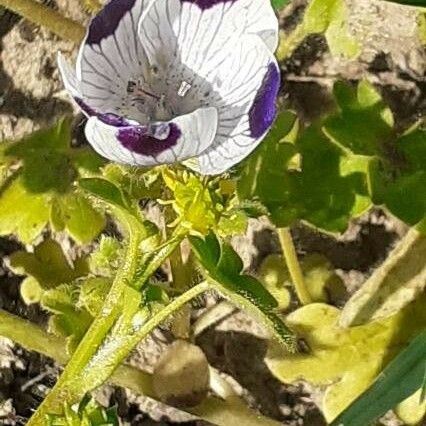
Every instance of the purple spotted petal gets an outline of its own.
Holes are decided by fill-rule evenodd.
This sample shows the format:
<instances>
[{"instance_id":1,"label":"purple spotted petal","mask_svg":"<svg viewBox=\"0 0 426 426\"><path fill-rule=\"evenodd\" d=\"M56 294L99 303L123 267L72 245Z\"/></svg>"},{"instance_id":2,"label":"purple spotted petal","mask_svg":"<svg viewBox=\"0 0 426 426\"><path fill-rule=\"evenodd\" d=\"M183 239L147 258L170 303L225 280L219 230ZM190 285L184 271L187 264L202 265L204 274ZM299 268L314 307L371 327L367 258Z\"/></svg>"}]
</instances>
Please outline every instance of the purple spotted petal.
<instances>
[{"instance_id":1,"label":"purple spotted petal","mask_svg":"<svg viewBox=\"0 0 426 426\"><path fill-rule=\"evenodd\" d=\"M276 115L276 99L278 94L280 82L280 75L277 67L274 63L270 63L266 74L256 96L253 104L249 112L249 117L250 131L253 138L259 138L271 127Z\"/></svg>"},{"instance_id":2,"label":"purple spotted petal","mask_svg":"<svg viewBox=\"0 0 426 426\"><path fill-rule=\"evenodd\" d=\"M123 146L133 152L148 156L154 156L158 155L164 151L173 147L181 136L181 132L178 126L171 122L168 126L169 126L168 136L162 140L152 136L152 132L148 131L148 127L142 126L136 126L119 129L117 138Z\"/></svg>"},{"instance_id":3,"label":"purple spotted petal","mask_svg":"<svg viewBox=\"0 0 426 426\"><path fill-rule=\"evenodd\" d=\"M122 127L129 126L130 122L123 117L113 113L101 113L92 108L85 102L79 97L74 97L75 101L85 114L86 113L89 117L95 116L101 121L106 124L116 127Z\"/></svg>"},{"instance_id":4,"label":"purple spotted petal","mask_svg":"<svg viewBox=\"0 0 426 426\"><path fill-rule=\"evenodd\" d=\"M81 98L77 97L74 97L74 99L77 104L81 109L84 113L86 113L89 117L92 116L97 115L97 112L92 108L85 102Z\"/></svg>"},{"instance_id":5,"label":"purple spotted petal","mask_svg":"<svg viewBox=\"0 0 426 426\"><path fill-rule=\"evenodd\" d=\"M91 44L99 44L102 39L114 33L126 12L130 11L135 4L135 0L110 0L98 14L92 19L87 36L86 43Z\"/></svg>"}]
</instances>

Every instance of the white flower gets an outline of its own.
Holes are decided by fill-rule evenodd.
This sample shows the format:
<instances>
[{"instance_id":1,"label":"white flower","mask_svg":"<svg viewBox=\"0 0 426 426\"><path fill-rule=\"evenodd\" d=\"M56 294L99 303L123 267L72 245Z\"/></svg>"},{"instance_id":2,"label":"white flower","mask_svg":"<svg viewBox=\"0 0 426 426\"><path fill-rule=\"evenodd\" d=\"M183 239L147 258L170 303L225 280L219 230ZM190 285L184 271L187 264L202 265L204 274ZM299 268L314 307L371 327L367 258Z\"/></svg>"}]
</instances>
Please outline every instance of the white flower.
<instances>
[{"instance_id":1,"label":"white flower","mask_svg":"<svg viewBox=\"0 0 426 426\"><path fill-rule=\"evenodd\" d=\"M59 66L66 88L89 118L85 129L86 137L95 150L103 156L119 163L148 166L189 160L187 164L204 174L219 174L245 158L260 142L268 131L275 117L275 103L280 81L279 69L273 54L278 44L278 21L268 0L111 0L91 22L79 53L75 73L67 62L59 54Z\"/></svg>"}]
</instances>

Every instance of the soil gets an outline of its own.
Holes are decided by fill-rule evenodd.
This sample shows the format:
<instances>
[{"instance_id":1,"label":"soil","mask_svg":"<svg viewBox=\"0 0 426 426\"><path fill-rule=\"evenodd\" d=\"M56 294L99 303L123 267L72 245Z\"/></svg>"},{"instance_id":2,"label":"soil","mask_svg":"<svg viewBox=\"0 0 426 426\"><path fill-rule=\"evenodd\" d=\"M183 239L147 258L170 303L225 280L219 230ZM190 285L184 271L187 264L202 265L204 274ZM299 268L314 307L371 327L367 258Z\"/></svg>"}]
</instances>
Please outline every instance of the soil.
<instances>
[{"instance_id":1,"label":"soil","mask_svg":"<svg viewBox=\"0 0 426 426\"><path fill-rule=\"evenodd\" d=\"M362 52L356 60L350 61L330 56L323 36L311 36L281 65L283 74L282 99L308 122L323 113L331 106L331 90L334 80L343 79L354 82L366 77L377 86L395 114L398 125L408 125L426 112L426 52L417 31L415 10L378 0L347 0L351 33L362 43ZM0 8L0 140L20 138L36 129L49 125L59 117L74 112L60 82L56 63L58 49L73 57L77 53L74 46ZM217 326L202 333L196 340L212 365L238 382L244 398L250 406L286 425L305 425L320 426L326 424L317 406L320 393L303 383L286 387L270 374L263 361L266 349L266 340L262 329L244 313L236 311ZM391 247L406 231L405 226L377 209L354 221L343 235L336 236L320 233L302 225L292 229L299 256L316 252L326 255L343 279L349 294L361 285L371 272L385 257ZM35 353L31 353L5 339L0 338L0 425L23 425L54 383L60 370L54 362ZM180 411L122 389L107 386L97 393L97 398L106 405L117 405L121 420L132 425L165 425L174 424L201 425L207 423L192 420ZM19 297L20 277L14 276L7 268L4 258L22 247L12 238L0 238L0 307L41 324L46 322L46 315L35 305L26 306ZM266 220L251 220L247 234L233 239L233 244L243 258L246 269L254 273L268 254L280 252L277 237ZM149 372L172 337L166 327L157 331L137 348L129 362ZM296 25L306 4L305 0L294 0L280 15L282 30L289 31ZM58 0L49 4L84 24L88 18L78 0ZM195 318L212 301L206 300L192 309ZM399 424L391 414L381 421L388 426Z\"/></svg>"}]
</instances>

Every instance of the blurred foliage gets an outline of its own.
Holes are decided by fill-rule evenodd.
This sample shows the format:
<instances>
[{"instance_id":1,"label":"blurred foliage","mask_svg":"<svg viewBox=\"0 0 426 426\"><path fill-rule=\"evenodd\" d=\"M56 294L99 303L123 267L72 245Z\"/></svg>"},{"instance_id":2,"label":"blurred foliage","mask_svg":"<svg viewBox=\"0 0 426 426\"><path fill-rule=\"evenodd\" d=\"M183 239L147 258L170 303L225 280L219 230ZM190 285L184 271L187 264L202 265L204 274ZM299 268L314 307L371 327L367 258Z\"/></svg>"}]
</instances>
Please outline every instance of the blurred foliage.
<instances>
[{"instance_id":1,"label":"blurred foliage","mask_svg":"<svg viewBox=\"0 0 426 426\"><path fill-rule=\"evenodd\" d=\"M333 267L325 257L319 254L314 253L306 256L300 261L306 287L314 303L315 302L341 303L346 294L346 289L341 279L336 273ZM286 310L290 305L291 298L290 291L293 286L289 272L284 259L282 255L273 254L265 258L259 269L259 279L278 302L280 310Z\"/></svg>"},{"instance_id":2,"label":"blurred foliage","mask_svg":"<svg viewBox=\"0 0 426 426\"><path fill-rule=\"evenodd\" d=\"M66 403L64 405L64 411L63 415L49 414L46 424L48 426L118 426L120 424L116 408L105 409L97 404L90 396L86 395L79 404L78 407L70 406Z\"/></svg>"},{"instance_id":3,"label":"blurred foliage","mask_svg":"<svg viewBox=\"0 0 426 426\"><path fill-rule=\"evenodd\" d=\"M3 183L0 193L0 235L16 234L22 242L31 243L42 231L49 221L56 231L66 230L78 243L87 243L97 236L105 225L104 216L95 209L80 192L76 191L73 184L79 176L88 176L97 173L104 161L88 147L78 148L71 148L71 121L64 119L48 130L41 130L18 142L3 142L0 146L0 164L6 164L13 172Z\"/></svg>"},{"instance_id":4,"label":"blurred foliage","mask_svg":"<svg viewBox=\"0 0 426 426\"><path fill-rule=\"evenodd\" d=\"M374 88L367 81L361 81L356 88L343 83L336 83L334 90L336 102L336 112L315 122L303 130L292 112L284 112L279 115L274 127L265 140L243 165L237 188L241 200L256 200L266 207L274 224L279 227L288 226L301 219L327 231L340 232L345 230L350 219L360 215L374 204L384 206L393 214L410 225L417 225L426 215L426 201L423 190L426 186L426 132L421 122L404 132L395 130L391 111L383 102Z\"/></svg>"},{"instance_id":5,"label":"blurred foliage","mask_svg":"<svg viewBox=\"0 0 426 426\"><path fill-rule=\"evenodd\" d=\"M346 4L343 0L310 0L307 5L301 22L289 33L283 33L281 34L279 47L277 51L277 56L280 61L286 60L303 42L308 35L315 34L323 34L325 38L331 53L336 56L342 56L351 59L355 58L360 53L361 49L360 45L356 39L351 34L348 26Z\"/></svg>"},{"instance_id":6,"label":"blurred foliage","mask_svg":"<svg viewBox=\"0 0 426 426\"><path fill-rule=\"evenodd\" d=\"M416 424L421 421L425 413L426 405L421 399L421 387L425 365L426 353L426 332L425 330L413 339L407 347L402 349L400 353L385 367L381 373L366 391L362 394L343 412L334 420L331 426L338 426L343 424L349 426L362 426L373 423L381 416L399 403L396 408L396 412L405 424ZM399 334L404 331L400 329Z\"/></svg>"}]
</instances>

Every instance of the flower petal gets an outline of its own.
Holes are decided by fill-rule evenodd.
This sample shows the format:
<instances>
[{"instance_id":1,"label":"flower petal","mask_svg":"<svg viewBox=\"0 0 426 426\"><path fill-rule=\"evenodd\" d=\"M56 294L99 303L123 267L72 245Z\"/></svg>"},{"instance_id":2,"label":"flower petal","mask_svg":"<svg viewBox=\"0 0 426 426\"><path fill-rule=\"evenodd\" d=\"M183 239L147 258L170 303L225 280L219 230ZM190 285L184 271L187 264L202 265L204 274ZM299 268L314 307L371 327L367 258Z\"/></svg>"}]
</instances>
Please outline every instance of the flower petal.
<instances>
[{"instance_id":1,"label":"flower petal","mask_svg":"<svg viewBox=\"0 0 426 426\"><path fill-rule=\"evenodd\" d=\"M130 124L125 122L116 122L115 127L95 117L91 117L86 124L85 133L89 142L98 153L108 159L124 164L148 166L178 162L196 156L207 148L212 142L215 136L217 127L217 112L215 108L201 108L189 114L178 117L169 122L155 123L150 127Z\"/></svg>"},{"instance_id":2,"label":"flower petal","mask_svg":"<svg viewBox=\"0 0 426 426\"><path fill-rule=\"evenodd\" d=\"M140 38L145 49L150 63L164 67L181 63L200 75L204 74L225 60L229 47L238 43L241 36L245 34L256 34L262 39L271 51L276 49L278 41L278 22L269 0L155 0L140 20L139 32Z\"/></svg>"},{"instance_id":3,"label":"flower petal","mask_svg":"<svg viewBox=\"0 0 426 426\"><path fill-rule=\"evenodd\" d=\"M58 52L57 60L58 64L59 71L66 90L75 98L82 98L82 94L81 85L80 81L78 80L75 72L67 60L66 60L61 52Z\"/></svg>"},{"instance_id":4,"label":"flower petal","mask_svg":"<svg viewBox=\"0 0 426 426\"><path fill-rule=\"evenodd\" d=\"M280 76L278 65L274 57L257 37L246 36L241 41L238 47L229 55L229 59L217 70L216 81L223 81L221 86L216 85L216 89L221 99L214 105L218 108L218 127L216 137L212 145L198 157L198 170L204 174L217 174L222 173L251 153L262 140L271 126L276 115L276 98L279 90Z\"/></svg>"},{"instance_id":5,"label":"flower petal","mask_svg":"<svg viewBox=\"0 0 426 426\"><path fill-rule=\"evenodd\" d=\"M77 63L77 74L81 82L81 86L84 97L91 106L109 112L120 113L127 83L132 76L140 77L144 75L147 61L138 36L138 23L141 16L149 5L150 0L111 0L91 22L85 39L80 50Z\"/></svg>"},{"instance_id":6,"label":"flower petal","mask_svg":"<svg viewBox=\"0 0 426 426\"><path fill-rule=\"evenodd\" d=\"M195 4L203 11L217 7L222 3L232 3L232 8L227 17L228 20L240 19L244 20L245 34L256 34L261 37L270 50L274 52L278 45L278 23L275 13L268 0L181 0L181 1ZM247 10L247 15L242 14L243 10Z\"/></svg>"}]
</instances>

